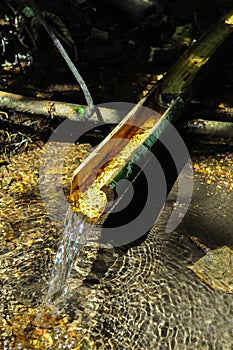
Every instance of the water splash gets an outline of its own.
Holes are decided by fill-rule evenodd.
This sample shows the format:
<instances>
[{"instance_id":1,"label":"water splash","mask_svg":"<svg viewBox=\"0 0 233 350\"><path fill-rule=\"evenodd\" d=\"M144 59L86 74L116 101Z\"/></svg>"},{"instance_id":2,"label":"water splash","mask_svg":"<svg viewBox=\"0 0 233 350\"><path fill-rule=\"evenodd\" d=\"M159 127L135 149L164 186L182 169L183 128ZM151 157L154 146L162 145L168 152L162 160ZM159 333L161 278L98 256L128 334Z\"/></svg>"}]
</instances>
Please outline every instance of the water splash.
<instances>
[{"instance_id":1,"label":"water splash","mask_svg":"<svg viewBox=\"0 0 233 350\"><path fill-rule=\"evenodd\" d=\"M51 281L50 279L48 292L46 298L46 302L53 302L57 300L60 296L64 296L67 292L66 282L70 275L71 271L75 264L79 255L80 255L87 244L91 245L96 238L95 227L88 222L83 215L73 213L71 209L69 209L66 215L65 224L65 228L63 232L63 238L58 248L52 272Z\"/></svg>"}]
</instances>

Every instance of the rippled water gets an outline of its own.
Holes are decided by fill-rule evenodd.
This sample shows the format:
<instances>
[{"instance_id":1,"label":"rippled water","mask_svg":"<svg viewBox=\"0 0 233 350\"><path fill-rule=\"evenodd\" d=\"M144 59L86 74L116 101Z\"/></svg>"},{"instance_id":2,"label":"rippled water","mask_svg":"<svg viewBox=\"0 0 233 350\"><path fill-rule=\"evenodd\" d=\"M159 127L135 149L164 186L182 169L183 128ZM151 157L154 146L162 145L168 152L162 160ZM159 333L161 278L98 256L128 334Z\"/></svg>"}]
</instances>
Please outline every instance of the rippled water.
<instances>
[{"instance_id":1,"label":"rippled water","mask_svg":"<svg viewBox=\"0 0 233 350\"><path fill-rule=\"evenodd\" d=\"M190 240L189 236L196 236L213 248L219 245L232 245L232 217L230 213L233 198L232 185L232 153L227 156L223 154L216 154L206 157L197 157L192 160L196 169L194 181L194 193L190 208L186 217L173 233L165 233L166 223L171 213L176 195L175 185L169 196L165 207L159 219L145 241L140 245L130 248L127 253L118 257L102 278L99 289L103 292L102 299L99 299L99 310L95 317L97 325L93 328L92 333L96 340L101 339L102 343L100 349L111 350L124 350L128 349L139 350L233 350L233 295L212 289L187 268L198 260L205 253Z\"/></svg>"},{"instance_id":2,"label":"rippled water","mask_svg":"<svg viewBox=\"0 0 233 350\"><path fill-rule=\"evenodd\" d=\"M165 226L172 210L176 194L175 186L169 196L162 215L143 243L131 248L127 252L116 254L113 260L109 250L100 260L103 253L98 252L97 263L93 264L93 254L90 260L86 259L91 246L88 242L96 242L101 232L86 223L84 219L69 212L67 218L66 227L57 253L49 286L48 300L56 300L60 295L65 301L67 309L75 311L76 318L82 313L82 324L87 330L94 345L87 349L122 350L130 349L137 350L233 350L233 296L220 291L214 290L204 283L188 268L204 254L188 237L195 235L206 241L228 244L232 243L230 232L233 224L228 212L232 202L231 178L232 168L232 157L224 161L224 155L217 155L212 158L202 158L201 172L196 171L194 181L194 194L188 214L175 232L165 233ZM73 270L77 271L83 282L78 286L77 277L73 279L75 288L73 293L66 293L70 289L69 280ZM221 165L214 174L215 162ZM88 271L82 268L85 259ZM104 264L109 265L103 274ZM217 225L221 222L221 231Z\"/></svg>"},{"instance_id":3,"label":"rippled water","mask_svg":"<svg viewBox=\"0 0 233 350\"><path fill-rule=\"evenodd\" d=\"M1 270L1 304L0 315L2 319L0 334L0 347L7 350L24 349L44 349L133 350L233 350L233 296L217 290L213 290L196 276L187 266L192 265L204 254L188 237L197 235L201 240L212 248L221 244L232 246L232 217L231 213L233 200L233 157L232 153L215 154L210 155L193 157L195 173L193 198L188 213L175 232L165 233L164 229L173 207L173 201L176 196L175 186L169 196L163 213L145 241L127 250L99 249L100 228L90 227L82 218L71 212L67 213L65 232L51 230L50 220L43 221L44 232L42 236L40 216L43 208L38 206L38 200L34 204L34 211L38 210L38 221L25 222L23 215L15 230L8 224L2 236L4 250L0 258ZM41 308L49 283L46 308ZM54 313L48 313L50 301L54 309ZM13 208L20 204L16 201L12 201ZM21 236L15 241L14 231L16 236L21 231ZM15 250L14 242L18 243ZM68 318L63 317L64 311Z\"/></svg>"},{"instance_id":4,"label":"rippled water","mask_svg":"<svg viewBox=\"0 0 233 350\"><path fill-rule=\"evenodd\" d=\"M100 310L96 316L98 326L93 330L100 333L95 338L103 338L103 349L162 350L166 349L185 350L231 350L233 345L233 318L232 313L233 299L231 295L218 291L214 291L206 285L193 273L187 267L202 255L202 254L189 239L174 232L168 235L160 228L159 232L155 227L142 245L131 249L110 268L101 283L101 288L105 292L102 300Z\"/></svg>"}]
</instances>

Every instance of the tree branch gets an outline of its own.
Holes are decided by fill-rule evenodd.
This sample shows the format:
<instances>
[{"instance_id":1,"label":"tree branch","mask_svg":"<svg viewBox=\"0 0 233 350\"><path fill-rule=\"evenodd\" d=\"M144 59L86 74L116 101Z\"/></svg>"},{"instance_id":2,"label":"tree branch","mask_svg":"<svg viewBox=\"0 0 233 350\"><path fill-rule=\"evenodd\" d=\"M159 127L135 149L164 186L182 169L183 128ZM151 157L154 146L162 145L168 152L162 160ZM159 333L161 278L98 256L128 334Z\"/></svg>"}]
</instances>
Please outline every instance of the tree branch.
<instances>
[{"instance_id":1,"label":"tree branch","mask_svg":"<svg viewBox=\"0 0 233 350\"><path fill-rule=\"evenodd\" d=\"M2 91L0 91L0 109L4 110L13 111L35 115L46 116L44 117L51 118L57 117L62 118L67 118L79 121L85 121L85 110L88 108L85 106L69 103L46 100L41 100L24 96L18 94L14 94ZM106 123L118 123L122 118L118 111L102 107L99 108L101 114L103 118ZM88 120L91 121L98 122L98 118L95 111L94 111Z\"/></svg>"}]
</instances>

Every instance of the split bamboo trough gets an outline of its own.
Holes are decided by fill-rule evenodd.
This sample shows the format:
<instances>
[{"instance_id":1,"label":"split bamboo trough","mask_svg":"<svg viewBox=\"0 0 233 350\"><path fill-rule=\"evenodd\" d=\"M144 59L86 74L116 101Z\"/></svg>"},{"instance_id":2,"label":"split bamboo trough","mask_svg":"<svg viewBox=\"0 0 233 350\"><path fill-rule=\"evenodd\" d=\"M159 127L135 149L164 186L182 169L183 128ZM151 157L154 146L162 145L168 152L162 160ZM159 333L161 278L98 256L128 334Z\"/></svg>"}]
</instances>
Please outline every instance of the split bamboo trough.
<instances>
[{"instance_id":1,"label":"split bamboo trough","mask_svg":"<svg viewBox=\"0 0 233 350\"><path fill-rule=\"evenodd\" d=\"M219 53L223 52L224 45L229 43L229 39L233 31L233 11L231 11L189 48L172 68L164 77L124 118L117 126L98 146L79 167L75 170L71 186L71 197L78 211L85 215L91 221L97 221L101 216L107 204L109 188L113 188L116 183L123 177L127 176L127 172L130 167L130 163L137 157L142 157L157 141L159 137L166 129L169 123L175 123L177 119L181 116L185 105L192 98L206 71L213 68ZM153 110L142 108L148 101L153 104Z\"/></svg>"}]
</instances>

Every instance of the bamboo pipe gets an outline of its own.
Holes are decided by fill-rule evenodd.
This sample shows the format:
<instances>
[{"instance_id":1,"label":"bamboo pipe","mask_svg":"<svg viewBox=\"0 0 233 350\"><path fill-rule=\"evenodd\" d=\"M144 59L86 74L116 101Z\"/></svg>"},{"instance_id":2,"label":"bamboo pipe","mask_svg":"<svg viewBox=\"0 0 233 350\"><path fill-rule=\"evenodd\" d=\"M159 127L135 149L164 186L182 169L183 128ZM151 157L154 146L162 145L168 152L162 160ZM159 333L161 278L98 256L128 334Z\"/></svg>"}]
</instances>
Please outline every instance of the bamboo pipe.
<instances>
[{"instance_id":1,"label":"bamboo pipe","mask_svg":"<svg viewBox=\"0 0 233 350\"><path fill-rule=\"evenodd\" d=\"M135 157L140 157L144 154L155 144L159 137L166 129L170 122L174 123L180 116L184 108L184 104L188 102L192 95L192 85L194 81L197 85L197 78L209 62L211 57L215 54L233 31L233 11L231 11L217 24L213 30L207 33L194 45L190 47L161 82L159 88L154 86L148 95L141 100L133 109L74 172L71 187L71 197L78 211L85 215L90 221L95 222L100 218L107 203L107 194L105 189L109 187L113 187L116 182L115 179L119 180L125 169L127 174L127 164ZM151 112L151 110L140 108L148 99L148 98L155 90L159 91L159 98L164 108L158 107L157 111Z\"/></svg>"}]
</instances>

